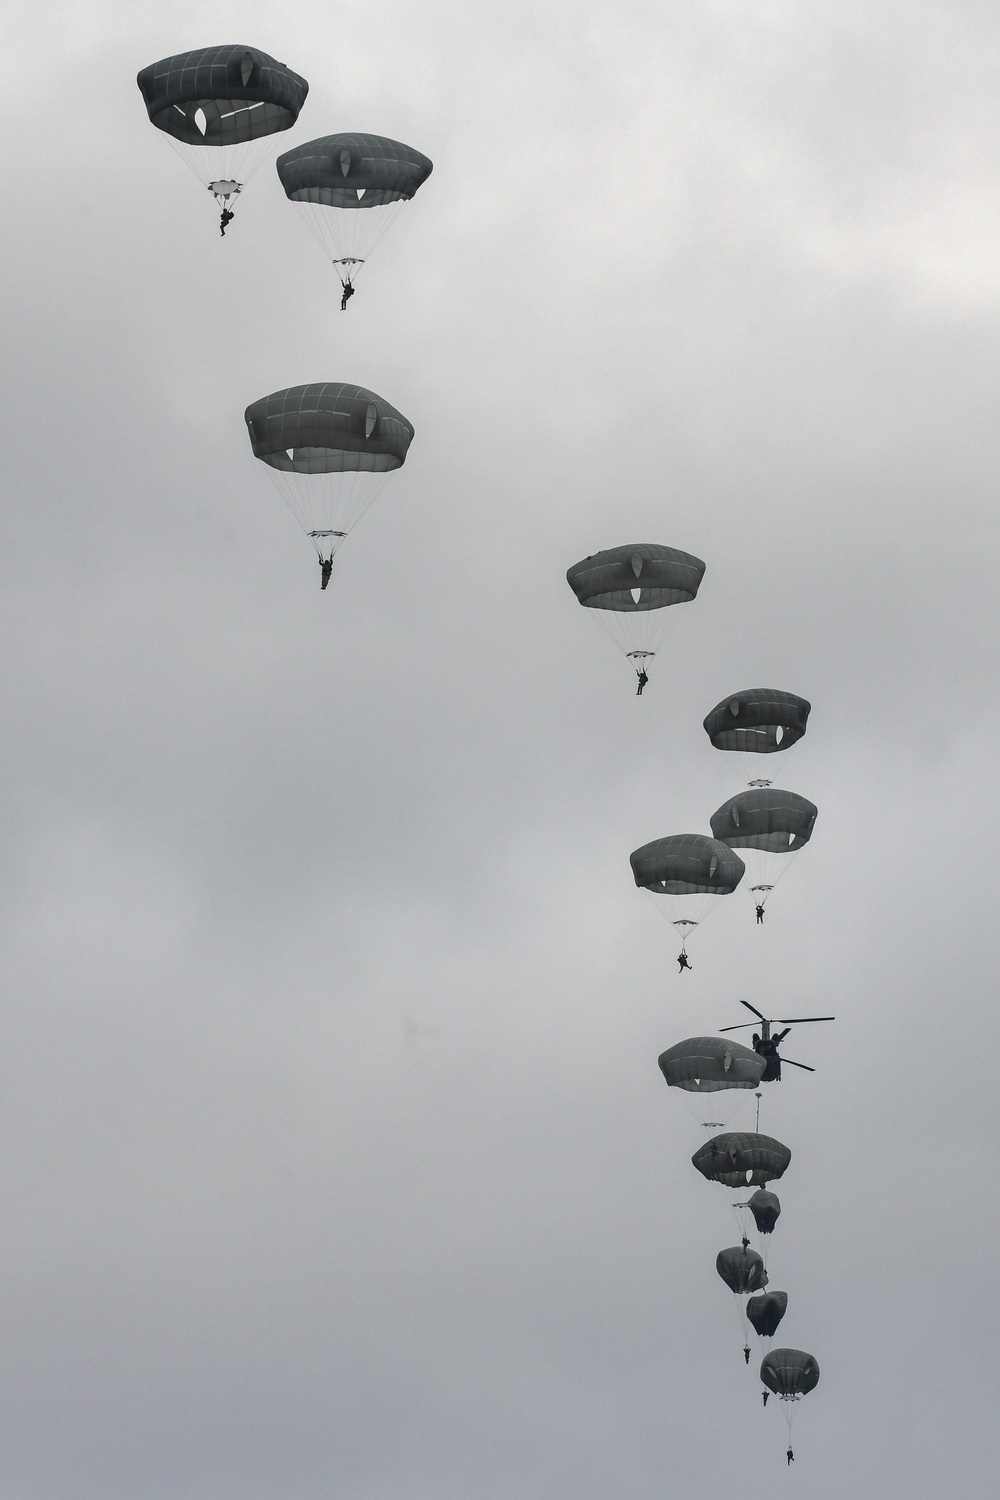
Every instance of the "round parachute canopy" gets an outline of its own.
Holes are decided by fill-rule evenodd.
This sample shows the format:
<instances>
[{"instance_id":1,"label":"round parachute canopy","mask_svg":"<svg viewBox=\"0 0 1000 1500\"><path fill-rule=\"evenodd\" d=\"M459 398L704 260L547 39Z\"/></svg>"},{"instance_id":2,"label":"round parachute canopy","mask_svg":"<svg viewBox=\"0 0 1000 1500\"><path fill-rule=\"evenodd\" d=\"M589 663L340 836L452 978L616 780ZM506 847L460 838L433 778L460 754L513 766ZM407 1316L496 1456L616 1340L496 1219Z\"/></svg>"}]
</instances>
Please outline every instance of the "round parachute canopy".
<instances>
[{"instance_id":1,"label":"round parachute canopy","mask_svg":"<svg viewBox=\"0 0 1000 1500\"><path fill-rule=\"evenodd\" d=\"M747 1319L759 1336L767 1338L773 1337L787 1309L787 1294L782 1291L766 1291L749 1298L746 1308Z\"/></svg>"},{"instance_id":2,"label":"round parachute canopy","mask_svg":"<svg viewBox=\"0 0 1000 1500\"><path fill-rule=\"evenodd\" d=\"M725 1128L748 1101L758 1084L767 1062L742 1044L733 1045L722 1037L695 1037L676 1044L659 1056L658 1064L666 1081L691 1115L703 1128L717 1130Z\"/></svg>"},{"instance_id":3,"label":"round parachute canopy","mask_svg":"<svg viewBox=\"0 0 1000 1500\"><path fill-rule=\"evenodd\" d=\"M316 548L322 563L330 562L343 539L367 509L390 473L403 465L415 430L407 419L374 392L348 383L316 383L280 390L251 404L244 412L254 456L264 463L288 506Z\"/></svg>"},{"instance_id":4,"label":"round parachute canopy","mask_svg":"<svg viewBox=\"0 0 1000 1500\"><path fill-rule=\"evenodd\" d=\"M733 1293L741 1295L758 1291L767 1285L768 1278L762 1258L754 1251L739 1246L735 1246L719 1251L716 1262L717 1272Z\"/></svg>"},{"instance_id":5,"label":"round parachute canopy","mask_svg":"<svg viewBox=\"0 0 1000 1500\"><path fill-rule=\"evenodd\" d=\"M567 571L567 580L581 605L599 612L598 617L613 641L638 670L647 670L677 615L668 607L694 601L707 565L699 558L675 548L649 543L635 543L603 551L583 559Z\"/></svg>"},{"instance_id":6,"label":"round parachute canopy","mask_svg":"<svg viewBox=\"0 0 1000 1500\"><path fill-rule=\"evenodd\" d=\"M763 907L770 892L789 866L793 858L810 839L819 810L809 800L795 793L769 786L751 788L731 798L712 815L711 826L714 837L731 848L739 849L746 863L748 875L745 887L758 907Z\"/></svg>"},{"instance_id":7,"label":"round parachute canopy","mask_svg":"<svg viewBox=\"0 0 1000 1500\"><path fill-rule=\"evenodd\" d=\"M764 1385L783 1400L793 1401L813 1390L818 1383L820 1376L819 1365L814 1356L801 1350L781 1348L773 1350L764 1357L760 1369L760 1377Z\"/></svg>"},{"instance_id":8,"label":"round parachute canopy","mask_svg":"<svg viewBox=\"0 0 1000 1500\"><path fill-rule=\"evenodd\" d=\"M766 1064L766 1060L748 1048L721 1037L694 1037L677 1043L661 1054L657 1062L668 1086L691 1092L708 1093L730 1090L754 1090L759 1083Z\"/></svg>"},{"instance_id":9,"label":"round parachute canopy","mask_svg":"<svg viewBox=\"0 0 1000 1500\"><path fill-rule=\"evenodd\" d=\"M730 1132L714 1137L703 1145L692 1157L692 1163L707 1179L731 1187L747 1185L760 1186L783 1175L791 1160L791 1151L775 1138L757 1133Z\"/></svg>"},{"instance_id":10,"label":"round parachute canopy","mask_svg":"<svg viewBox=\"0 0 1000 1500\"><path fill-rule=\"evenodd\" d=\"M731 893L742 879L745 867L741 858L721 842L699 834L681 834L660 838L632 852L630 860L636 885L650 894L657 906L681 935L683 953L688 938L695 927L704 920L722 897Z\"/></svg>"},{"instance_id":11,"label":"round parachute canopy","mask_svg":"<svg viewBox=\"0 0 1000 1500\"><path fill-rule=\"evenodd\" d=\"M275 166L287 199L298 205L307 225L346 282L354 278L396 216L430 175L434 164L418 150L393 139L370 134L345 132L326 136L294 148L279 157Z\"/></svg>"},{"instance_id":12,"label":"round parachute canopy","mask_svg":"<svg viewBox=\"0 0 1000 1500\"><path fill-rule=\"evenodd\" d=\"M306 80L264 52L241 45L226 45L201 49L165 58L142 69L136 77L152 124L167 135L196 174L222 200L228 200L250 178L264 153L259 143L294 124L309 92Z\"/></svg>"},{"instance_id":13,"label":"round parachute canopy","mask_svg":"<svg viewBox=\"0 0 1000 1500\"><path fill-rule=\"evenodd\" d=\"M776 1194L765 1189L759 1189L750 1196L748 1206L753 1216L758 1233L765 1235L772 1234L781 1211L780 1200Z\"/></svg>"},{"instance_id":14,"label":"round parachute canopy","mask_svg":"<svg viewBox=\"0 0 1000 1500\"><path fill-rule=\"evenodd\" d=\"M723 700L705 717L704 727L716 749L741 753L748 757L748 771L752 777L751 785L769 785L768 765L756 758L787 749L805 734L811 706L807 700L782 690L759 688L740 691Z\"/></svg>"}]
</instances>

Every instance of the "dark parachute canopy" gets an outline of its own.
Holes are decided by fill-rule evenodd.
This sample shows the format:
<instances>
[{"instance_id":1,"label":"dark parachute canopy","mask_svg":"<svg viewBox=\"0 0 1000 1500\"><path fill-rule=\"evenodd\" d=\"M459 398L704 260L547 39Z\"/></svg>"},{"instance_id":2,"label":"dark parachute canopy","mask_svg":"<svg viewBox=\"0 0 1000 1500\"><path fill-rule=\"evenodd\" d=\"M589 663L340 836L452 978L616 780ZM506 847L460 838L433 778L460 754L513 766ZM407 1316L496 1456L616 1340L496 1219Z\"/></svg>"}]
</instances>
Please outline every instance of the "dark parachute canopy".
<instances>
[{"instance_id":1,"label":"dark parachute canopy","mask_svg":"<svg viewBox=\"0 0 1000 1500\"><path fill-rule=\"evenodd\" d=\"M787 1309L787 1293L780 1291L766 1291L750 1297L747 1303L746 1310L747 1319L759 1336L767 1338L773 1337Z\"/></svg>"},{"instance_id":2,"label":"dark parachute canopy","mask_svg":"<svg viewBox=\"0 0 1000 1500\"><path fill-rule=\"evenodd\" d=\"M317 550L322 565L331 563L337 548L373 500L389 474L403 465L415 430L405 417L375 393L354 384L329 382L304 385L278 391L251 404L244 412L254 456L266 464L274 483Z\"/></svg>"},{"instance_id":3,"label":"dark parachute canopy","mask_svg":"<svg viewBox=\"0 0 1000 1500\"><path fill-rule=\"evenodd\" d=\"M779 1197L766 1189L760 1188L751 1195L748 1205L753 1216L758 1233L765 1235L772 1233L781 1211Z\"/></svg>"},{"instance_id":4,"label":"dark parachute canopy","mask_svg":"<svg viewBox=\"0 0 1000 1500\"><path fill-rule=\"evenodd\" d=\"M741 1295L758 1291L767 1285L768 1279L762 1258L757 1253L742 1246L735 1246L719 1251L716 1262L717 1272L733 1293Z\"/></svg>"},{"instance_id":5,"label":"dark parachute canopy","mask_svg":"<svg viewBox=\"0 0 1000 1500\"><path fill-rule=\"evenodd\" d=\"M771 785L769 764L757 758L787 749L805 734L811 706L807 700L782 690L760 688L740 691L719 703L705 718L704 727L716 749L740 753L747 757L746 768L750 786L767 786Z\"/></svg>"},{"instance_id":6,"label":"dark parachute canopy","mask_svg":"<svg viewBox=\"0 0 1000 1500\"><path fill-rule=\"evenodd\" d=\"M678 1042L661 1054L657 1062L668 1086L691 1092L708 1093L729 1090L752 1090L757 1087L766 1064L765 1060L749 1048L721 1037L694 1037Z\"/></svg>"},{"instance_id":7,"label":"dark parachute canopy","mask_svg":"<svg viewBox=\"0 0 1000 1500\"><path fill-rule=\"evenodd\" d=\"M760 1377L765 1386L783 1400L793 1401L813 1390L818 1383L820 1376L819 1365L814 1356L801 1350L780 1348L771 1351L764 1357L760 1369Z\"/></svg>"},{"instance_id":8,"label":"dark parachute canopy","mask_svg":"<svg viewBox=\"0 0 1000 1500\"><path fill-rule=\"evenodd\" d=\"M296 120L308 93L307 81L262 51L237 44L201 49L165 58L142 69L136 77L152 124L179 141L200 146L218 146L247 141L288 129Z\"/></svg>"},{"instance_id":9,"label":"dark parachute canopy","mask_svg":"<svg viewBox=\"0 0 1000 1500\"><path fill-rule=\"evenodd\" d=\"M693 1037L677 1043L659 1056L658 1064L668 1086L675 1090L689 1112L703 1127L717 1130L726 1126L759 1085L767 1061L742 1044L733 1045L723 1037Z\"/></svg>"},{"instance_id":10,"label":"dark parachute canopy","mask_svg":"<svg viewBox=\"0 0 1000 1500\"><path fill-rule=\"evenodd\" d=\"M677 834L658 838L632 852L630 860L636 885L658 894L681 896L705 894L719 896L731 893L742 880L745 867L742 860L721 842L700 834Z\"/></svg>"},{"instance_id":11,"label":"dark parachute canopy","mask_svg":"<svg viewBox=\"0 0 1000 1500\"><path fill-rule=\"evenodd\" d=\"M782 855L799 851L810 838L818 813L816 806L798 794L773 787L749 789L731 798L712 815L711 822L713 836L731 848L747 849Z\"/></svg>"},{"instance_id":12,"label":"dark parachute canopy","mask_svg":"<svg viewBox=\"0 0 1000 1500\"><path fill-rule=\"evenodd\" d=\"M791 1161L791 1151L775 1138L757 1133L730 1132L714 1137L703 1145L692 1157L692 1163L707 1179L732 1187L748 1185L759 1186L782 1176Z\"/></svg>"},{"instance_id":13,"label":"dark parachute canopy","mask_svg":"<svg viewBox=\"0 0 1000 1500\"><path fill-rule=\"evenodd\" d=\"M692 931L709 913L723 896L730 894L742 879L745 867L741 858L721 842L699 834L678 834L657 839L632 852L630 858L635 884L650 893L659 908L682 936L682 952L686 951L686 942Z\"/></svg>"},{"instance_id":14,"label":"dark parachute canopy","mask_svg":"<svg viewBox=\"0 0 1000 1500\"><path fill-rule=\"evenodd\" d=\"M781 1210L778 1195L759 1187L749 1198L731 1204L743 1238L747 1240L753 1229L764 1239L772 1233ZM766 1265L767 1251L766 1244L761 1248Z\"/></svg>"},{"instance_id":15,"label":"dark parachute canopy","mask_svg":"<svg viewBox=\"0 0 1000 1500\"><path fill-rule=\"evenodd\" d=\"M418 150L393 139L372 134L344 132L313 140L280 155L275 166L287 199L300 206L305 222L346 282L351 281L399 212L431 174L433 163Z\"/></svg>"},{"instance_id":16,"label":"dark parachute canopy","mask_svg":"<svg viewBox=\"0 0 1000 1500\"><path fill-rule=\"evenodd\" d=\"M770 892L789 867L793 858L810 839L818 813L816 806L798 794L771 786L750 788L729 799L710 817L713 836L731 848L740 848L748 871L746 888L757 906L763 907Z\"/></svg>"},{"instance_id":17,"label":"dark parachute canopy","mask_svg":"<svg viewBox=\"0 0 1000 1500\"><path fill-rule=\"evenodd\" d=\"M707 565L699 558L675 548L649 543L637 543L606 550L585 558L568 569L566 578L581 605L599 612L598 617L617 646L638 670L647 670L676 616L668 607L694 601Z\"/></svg>"},{"instance_id":18,"label":"dark parachute canopy","mask_svg":"<svg viewBox=\"0 0 1000 1500\"><path fill-rule=\"evenodd\" d=\"M295 147L278 158L276 168L286 195L291 201L307 202L356 210L411 199L433 170L433 162L416 149L390 138L360 133L340 133L323 137Z\"/></svg>"},{"instance_id":19,"label":"dark parachute canopy","mask_svg":"<svg viewBox=\"0 0 1000 1500\"><path fill-rule=\"evenodd\" d=\"M136 77L152 124L171 138L190 167L223 204L238 192L259 164L263 151L258 144L272 134L294 125L309 90L306 80L262 51L237 44L205 48L165 58L142 69Z\"/></svg>"}]
</instances>

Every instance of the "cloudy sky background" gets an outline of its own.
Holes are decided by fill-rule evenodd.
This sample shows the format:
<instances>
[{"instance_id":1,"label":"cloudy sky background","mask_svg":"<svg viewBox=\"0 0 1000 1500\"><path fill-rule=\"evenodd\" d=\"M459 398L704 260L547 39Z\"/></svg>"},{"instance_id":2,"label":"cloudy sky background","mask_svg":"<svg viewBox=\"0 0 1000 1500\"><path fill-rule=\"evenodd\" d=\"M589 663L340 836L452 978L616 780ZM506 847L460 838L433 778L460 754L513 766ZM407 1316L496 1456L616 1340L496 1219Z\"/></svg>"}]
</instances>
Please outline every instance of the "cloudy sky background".
<instances>
[{"instance_id":1,"label":"cloudy sky background","mask_svg":"<svg viewBox=\"0 0 1000 1500\"><path fill-rule=\"evenodd\" d=\"M1000 12L991 4L679 3L98 4L10 4L6 26L2 343L3 927L6 975L0 1089L0 1497L114 1500L535 1500L721 1496L987 1493L996 1468L996 804L1000 268ZM728 1198L689 1166L701 1134L662 1085L655 1057L676 1039L737 1021L742 997L777 1015L836 1012L837 1024L794 1031L788 1053L819 1068L766 1093L761 1123L793 1148L769 1268L791 1299L780 1340L815 1352L824 1373L795 1426L796 1467L784 1468L785 1425L742 1362L734 1299L714 1273L715 1252L736 1239ZM814 703L808 738L781 760L782 781L820 805L815 839L772 899L763 931L740 892L694 938L692 975L676 976L674 935L631 885L628 852L661 833L699 830L741 779L700 728L721 696L757 683L787 687ZM373 387L415 423L410 457L342 551L324 595L312 551L249 449L242 409L269 390L321 378ZM147 121L134 74L167 53L226 40L263 47L310 79L308 104L242 198L225 242L211 200ZM434 159L434 175L385 239L342 318L335 280L272 174L277 150L337 129L368 129L409 141ZM563 579L579 556L637 538L688 548L709 566L644 695Z\"/></svg>"}]
</instances>

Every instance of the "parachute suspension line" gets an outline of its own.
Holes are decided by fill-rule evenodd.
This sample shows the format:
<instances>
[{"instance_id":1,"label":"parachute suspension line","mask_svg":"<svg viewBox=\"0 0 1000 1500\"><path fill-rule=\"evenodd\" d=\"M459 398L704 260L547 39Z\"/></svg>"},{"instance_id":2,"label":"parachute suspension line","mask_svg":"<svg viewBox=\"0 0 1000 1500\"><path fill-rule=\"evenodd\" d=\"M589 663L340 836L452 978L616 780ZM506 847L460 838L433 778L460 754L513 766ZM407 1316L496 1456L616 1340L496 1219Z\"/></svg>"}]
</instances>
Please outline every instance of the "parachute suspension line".
<instances>
[{"instance_id":1,"label":"parachute suspension line","mask_svg":"<svg viewBox=\"0 0 1000 1500\"><path fill-rule=\"evenodd\" d=\"M343 279L342 264L351 263L353 278L370 257L408 200L400 199L391 203L367 207L345 208L295 200L295 204L308 229Z\"/></svg>"},{"instance_id":2,"label":"parachute suspension line","mask_svg":"<svg viewBox=\"0 0 1000 1500\"><path fill-rule=\"evenodd\" d=\"M235 183L234 196L240 192L257 172L265 156L273 146L273 140L267 135L244 141L234 142L220 146L195 145L168 135L167 139L188 168L219 200L212 184Z\"/></svg>"},{"instance_id":3,"label":"parachute suspension line","mask_svg":"<svg viewBox=\"0 0 1000 1500\"><path fill-rule=\"evenodd\" d=\"M759 1134L760 1120L760 1103L762 1095L761 1091L757 1091L755 1096L756 1100L756 1118L755 1131Z\"/></svg>"},{"instance_id":4,"label":"parachute suspension line","mask_svg":"<svg viewBox=\"0 0 1000 1500\"><path fill-rule=\"evenodd\" d=\"M278 469L268 465L268 472L284 502L315 547L322 562L331 559L345 538L365 513L381 489L390 471L353 470L332 473L304 474Z\"/></svg>"}]
</instances>

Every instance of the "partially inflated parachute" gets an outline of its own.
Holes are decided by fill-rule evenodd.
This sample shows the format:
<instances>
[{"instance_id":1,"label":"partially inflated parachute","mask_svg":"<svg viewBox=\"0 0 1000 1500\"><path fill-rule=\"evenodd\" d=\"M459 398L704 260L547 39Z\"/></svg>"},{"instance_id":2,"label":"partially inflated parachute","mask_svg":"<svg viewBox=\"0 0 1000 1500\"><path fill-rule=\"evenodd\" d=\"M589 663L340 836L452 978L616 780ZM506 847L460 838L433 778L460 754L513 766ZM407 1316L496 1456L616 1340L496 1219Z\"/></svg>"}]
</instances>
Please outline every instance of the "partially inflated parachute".
<instances>
[{"instance_id":1,"label":"partially inflated parachute","mask_svg":"<svg viewBox=\"0 0 1000 1500\"><path fill-rule=\"evenodd\" d=\"M326 587L336 550L378 493L390 473L402 466L415 431L409 422L382 398L359 386L345 383L317 383L280 390L251 404L244 412L254 455L266 465L271 478L316 549L323 569L322 586Z\"/></svg>"},{"instance_id":2,"label":"partially inflated parachute","mask_svg":"<svg viewBox=\"0 0 1000 1500\"><path fill-rule=\"evenodd\" d=\"M781 1211L780 1200L776 1194L766 1189L759 1189L752 1194L748 1205L753 1216L758 1233L762 1235L772 1234Z\"/></svg>"},{"instance_id":3,"label":"partially inflated parachute","mask_svg":"<svg viewBox=\"0 0 1000 1500\"><path fill-rule=\"evenodd\" d=\"M767 1274L761 1258L757 1253L742 1246L734 1246L719 1252L716 1263L717 1272L733 1293L743 1296L751 1292L756 1292L767 1285Z\"/></svg>"},{"instance_id":4,"label":"partially inflated parachute","mask_svg":"<svg viewBox=\"0 0 1000 1500\"><path fill-rule=\"evenodd\" d=\"M750 1197L733 1203L734 1214L742 1236L748 1238L754 1232L760 1237L762 1257L766 1266L768 1242L781 1211L778 1195L763 1188L758 1188Z\"/></svg>"},{"instance_id":5,"label":"partially inflated parachute","mask_svg":"<svg viewBox=\"0 0 1000 1500\"><path fill-rule=\"evenodd\" d=\"M287 198L298 206L302 217L337 270L344 285L351 283L394 219L430 175L433 163L417 149L386 137L360 133L338 133L305 143L280 156L275 166Z\"/></svg>"},{"instance_id":6,"label":"partially inflated parachute","mask_svg":"<svg viewBox=\"0 0 1000 1500\"><path fill-rule=\"evenodd\" d=\"M677 1043L659 1056L658 1063L666 1081L704 1128L718 1129L726 1126L759 1085L767 1061L750 1049L721 1037L694 1037Z\"/></svg>"},{"instance_id":7,"label":"partially inflated parachute","mask_svg":"<svg viewBox=\"0 0 1000 1500\"><path fill-rule=\"evenodd\" d=\"M575 564L567 571L567 580L582 606L595 611L611 638L639 673L645 673L678 614L674 606L695 600L706 566L700 559L678 549L650 543L637 543L602 551Z\"/></svg>"},{"instance_id":8,"label":"partially inflated parachute","mask_svg":"<svg viewBox=\"0 0 1000 1500\"><path fill-rule=\"evenodd\" d=\"M168 136L180 155L226 210L260 164L269 136L293 126L309 91L307 81L265 53L239 44L206 48L169 57L141 69L137 77L151 123Z\"/></svg>"},{"instance_id":9,"label":"partially inflated parachute","mask_svg":"<svg viewBox=\"0 0 1000 1500\"><path fill-rule=\"evenodd\" d=\"M783 1291L766 1291L750 1297L746 1306L746 1317L759 1337L768 1338L773 1337L787 1309L787 1294Z\"/></svg>"},{"instance_id":10,"label":"partially inflated parachute","mask_svg":"<svg viewBox=\"0 0 1000 1500\"><path fill-rule=\"evenodd\" d=\"M745 1245L728 1248L719 1252L716 1262L717 1273L738 1299L737 1308L743 1339L743 1350L745 1361L749 1364L750 1354L746 1310L743 1299L749 1292L756 1292L767 1285L768 1279L761 1257Z\"/></svg>"},{"instance_id":11,"label":"partially inflated parachute","mask_svg":"<svg viewBox=\"0 0 1000 1500\"><path fill-rule=\"evenodd\" d=\"M714 1137L700 1148L692 1157L692 1163L707 1179L731 1187L748 1185L761 1186L782 1176L791 1161L791 1151L775 1138L759 1133L730 1132Z\"/></svg>"},{"instance_id":12,"label":"partially inflated parachute","mask_svg":"<svg viewBox=\"0 0 1000 1500\"><path fill-rule=\"evenodd\" d=\"M751 788L731 798L711 816L712 835L730 848L739 850L748 870L745 885L761 916L768 896L795 856L810 839L818 812L815 804L795 793L769 786Z\"/></svg>"},{"instance_id":13,"label":"partially inflated parachute","mask_svg":"<svg viewBox=\"0 0 1000 1500\"><path fill-rule=\"evenodd\" d=\"M681 952L686 954L686 943L691 933L708 915L722 897L731 893L740 883L745 869L742 859L721 842L699 834L679 834L657 839L632 852L630 861L636 885L650 894L657 906L677 930L682 939Z\"/></svg>"},{"instance_id":14,"label":"partially inflated parachute","mask_svg":"<svg viewBox=\"0 0 1000 1500\"><path fill-rule=\"evenodd\" d=\"M720 702L705 718L704 727L715 748L736 754L744 759L747 779L751 786L771 786L769 762L762 758L786 750L805 734L811 706L807 700L782 690L762 688L739 691Z\"/></svg>"}]
</instances>

